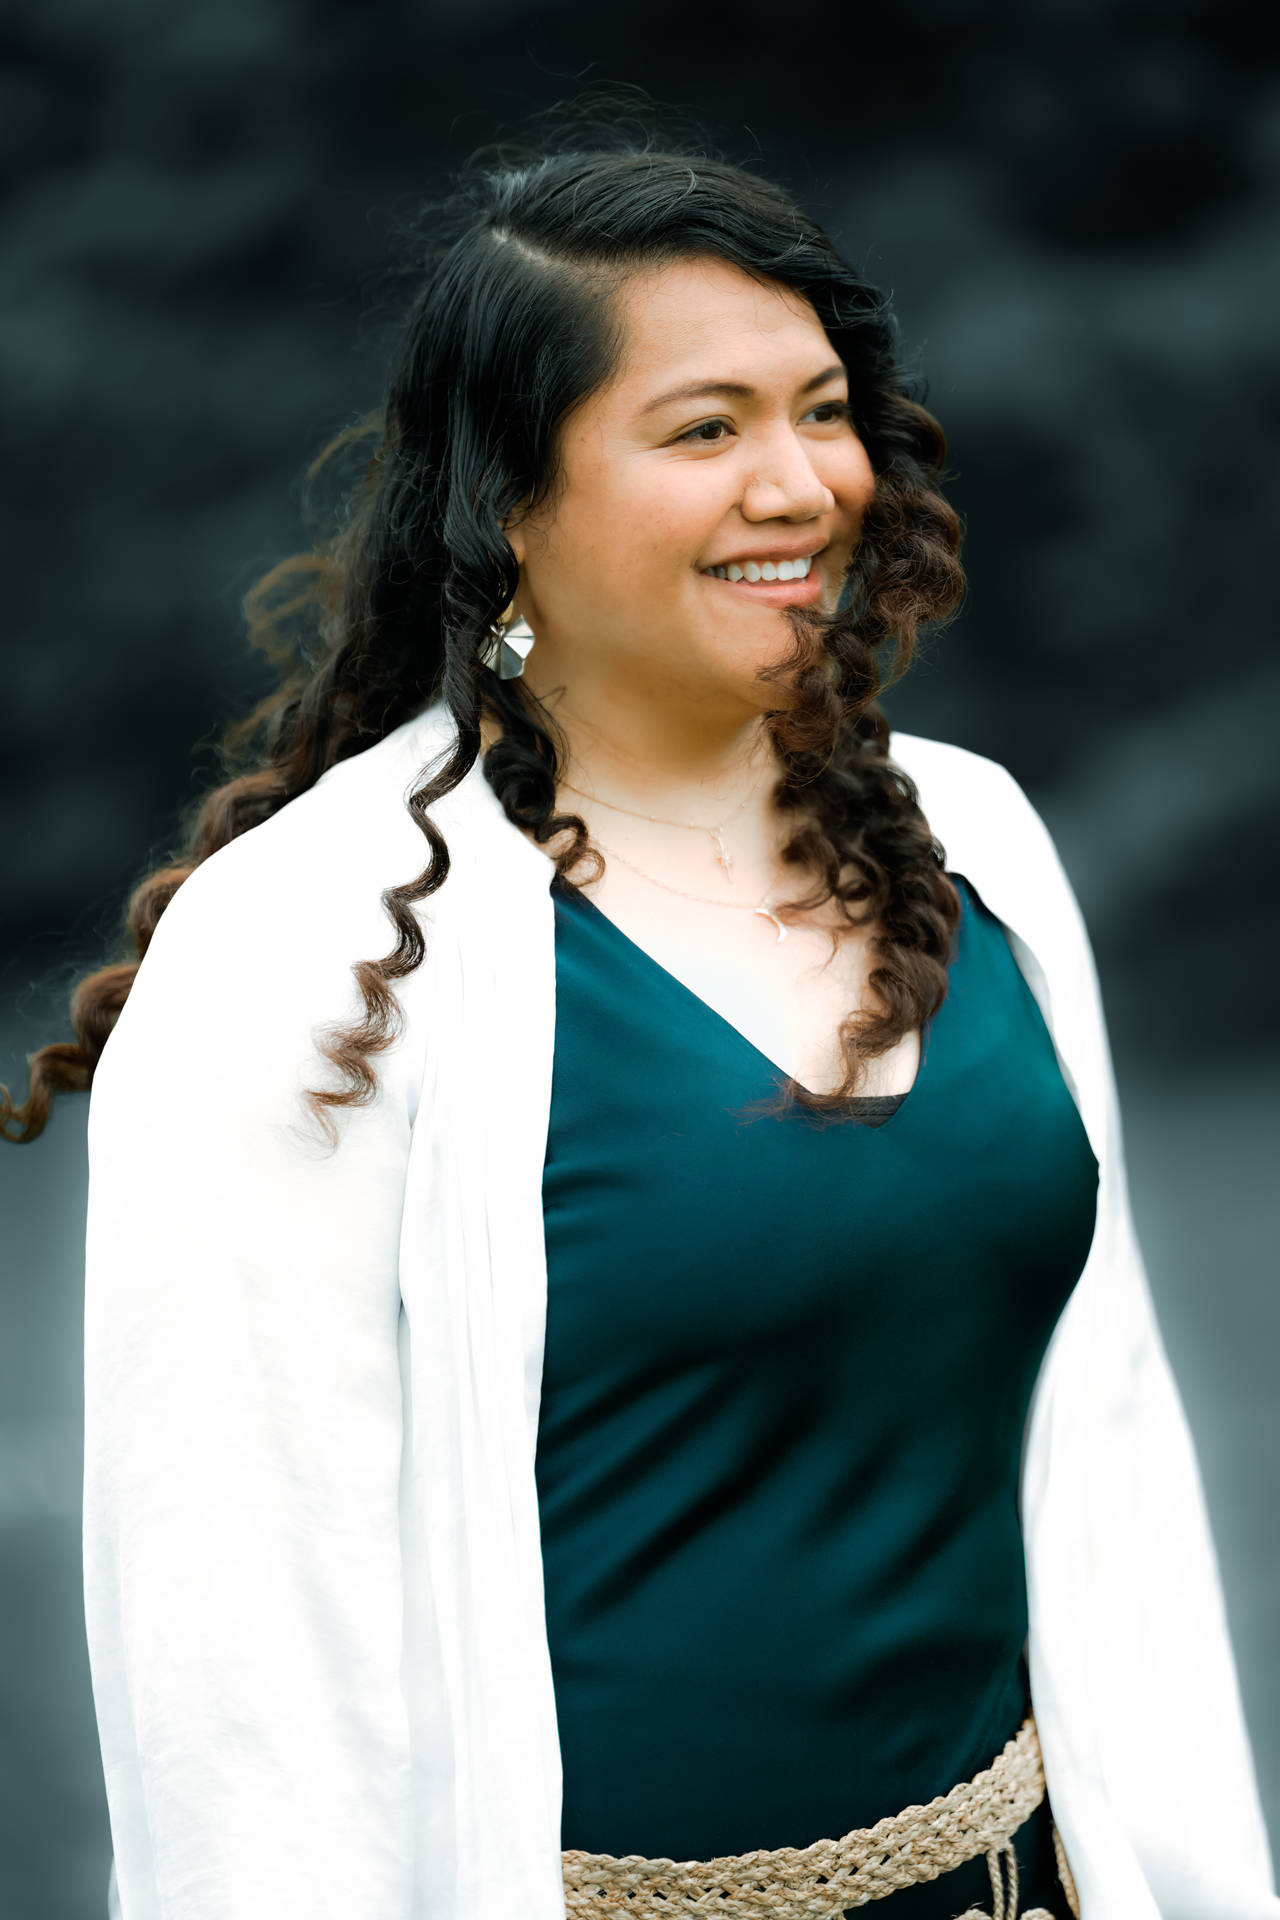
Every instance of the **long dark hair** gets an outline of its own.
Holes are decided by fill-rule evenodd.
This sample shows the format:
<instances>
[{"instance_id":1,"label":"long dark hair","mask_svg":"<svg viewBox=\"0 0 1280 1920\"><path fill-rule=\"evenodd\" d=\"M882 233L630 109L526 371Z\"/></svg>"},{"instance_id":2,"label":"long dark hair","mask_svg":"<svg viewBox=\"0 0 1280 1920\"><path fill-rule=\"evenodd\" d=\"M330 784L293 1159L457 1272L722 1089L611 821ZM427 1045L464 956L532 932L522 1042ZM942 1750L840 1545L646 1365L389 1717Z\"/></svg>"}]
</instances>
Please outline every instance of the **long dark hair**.
<instances>
[{"instance_id":1,"label":"long dark hair","mask_svg":"<svg viewBox=\"0 0 1280 1920\"><path fill-rule=\"evenodd\" d=\"M126 911L127 957L82 979L70 1000L74 1038L33 1052L25 1103L0 1090L0 1133L23 1142L42 1132L55 1092L86 1089L165 905L195 866L309 789L327 768L369 746L440 698L457 728L448 756L420 781L408 804L428 846L425 868L381 896L397 936L389 954L354 966L366 1010L357 1024L317 1038L317 1049L339 1069L339 1085L306 1097L333 1139L332 1109L365 1104L378 1088L373 1061L399 1031L395 984L422 962L425 936L413 907L445 883L450 855L431 809L466 776L480 754L482 718L499 721L502 735L484 755L484 773L511 821L543 842L565 836L555 863L567 877L599 855L581 818L555 809L564 741L522 680L500 681L479 659L488 631L515 595L519 570L501 523L523 501L541 502L557 486L557 427L611 376L620 349L619 291L629 273L690 257L715 257L808 300L848 370L853 420L877 479L837 615L796 617L783 709L765 716L784 769L774 804L793 819L784 858L819 877L802 904L837 900L850 925L876 920L875 1006L849 1015L840 1030L847 1075L836 1093L819 1097L790 1082L783 1095L815 1110L846 1111L869 1058L886 1052L941 1004L960 905L910 779L888 763L889 725L877 697L907 670L921 626L949 617L963 596L959 520L939 491L946 449L942 429L909 390L890 307L781 188L686 141L596 126L590 135L477 155L424 223L418 284L395 352L384 404L325 448L316 467L353 448L367 455L334 525L313 548L276 565L245 597L251 633L280 658L281 686L223 740L223 779L187 820L180 852L136 886Z\"/></svg>"}]
</instances>

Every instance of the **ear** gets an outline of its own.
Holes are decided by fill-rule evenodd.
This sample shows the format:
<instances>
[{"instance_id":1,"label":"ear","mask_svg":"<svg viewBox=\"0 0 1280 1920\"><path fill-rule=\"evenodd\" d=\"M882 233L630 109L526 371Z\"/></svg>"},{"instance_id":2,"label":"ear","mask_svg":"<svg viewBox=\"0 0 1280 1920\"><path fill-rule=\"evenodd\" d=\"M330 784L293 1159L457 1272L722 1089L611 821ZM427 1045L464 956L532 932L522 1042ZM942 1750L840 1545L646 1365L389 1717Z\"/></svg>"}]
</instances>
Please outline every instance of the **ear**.
<instances>
[{"instance_id":1,"label":"ear","mask_svg":"<svg viewBox=\"0 0 1280 1920\"><path fill-rule=\"evenodd\" d=\"M527 557L528 545L524 522L529 509L529 500L527 496L501 519L499 524L514 552L518 565L523 569Z\"/></svg>"}]
</instances>

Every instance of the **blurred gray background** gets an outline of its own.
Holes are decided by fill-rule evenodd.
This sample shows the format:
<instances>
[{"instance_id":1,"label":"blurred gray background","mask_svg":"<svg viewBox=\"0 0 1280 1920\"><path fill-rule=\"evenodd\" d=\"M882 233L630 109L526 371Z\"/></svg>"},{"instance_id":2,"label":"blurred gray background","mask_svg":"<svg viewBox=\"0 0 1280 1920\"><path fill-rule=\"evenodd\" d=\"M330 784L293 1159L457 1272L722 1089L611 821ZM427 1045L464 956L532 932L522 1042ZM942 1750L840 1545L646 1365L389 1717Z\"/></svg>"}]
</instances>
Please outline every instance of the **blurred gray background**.
<instances>
[{"instance_id":1,"label":"blurred gray background","mask_svg":"<svg viewBox=\"0 0 1280 1920\"><path fill-rule=\"evenodd\" d=\"M0 19L0 354L5 436L0 1079L25 1084L25 1053L64 1032L68 985L111 945L125 892L172 838L176 811L209 777L208 741L268 685L243 638L238 599L261 571L300 543L300 470L326 438L379 397L389 237L399 217L471 149L593 80L629 81L694 114L723 149L789 184L897 303L906 342L951 439L952 495L968 523L968 607L887 701L894 723L995 755L1022 781L1053 829L1094 937L1120 1082L1136 1211L1162 1323L1200 1450L1273 1841L1280 1852L1280 1677L1274 1624L1280 1581L1280 1304L1275 1283L1277 811L1280 670L1273 613L1280 70L1273 15L1253 6L907 0L889 7L708 7L622 0L608 8L508 0L343 6L314 1L9 0ZM39 1144L0 1147L0 1565L0 1912L6 1920L102 1920L109 1841L83 1633L79 1551L84 1101L65 1101Z\"/></svg>"}]
</instances>

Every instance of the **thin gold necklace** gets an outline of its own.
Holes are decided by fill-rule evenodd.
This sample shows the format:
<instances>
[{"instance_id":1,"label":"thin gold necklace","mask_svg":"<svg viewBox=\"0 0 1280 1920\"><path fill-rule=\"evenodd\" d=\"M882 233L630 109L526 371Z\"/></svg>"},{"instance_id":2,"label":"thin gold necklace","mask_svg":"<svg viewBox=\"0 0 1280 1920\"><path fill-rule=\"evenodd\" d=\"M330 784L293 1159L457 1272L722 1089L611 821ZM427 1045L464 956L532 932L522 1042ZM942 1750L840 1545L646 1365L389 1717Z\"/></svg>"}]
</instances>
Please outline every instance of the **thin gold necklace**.
<instances>
[{"instance_id":1,"label":"thin gold necklace","mask_svg":"<svg viewBox=\"0 0 1280 1920\"><path fill-rule=\"evenodd\" d=\"M675 886L645 871L617 850L596 839L594 843L639 876L673 894L706 904L749 912L766 918L777 928L777 943L781 943L787 936L788 929L768 904L774 891L773 881L759 903L754 905L736 900L714 899Z\"/></svg>"},{"instance_id":2,"label":"thin gold necklace","mask_svg":"<svg viewBox=\"0 0 1280 1920\"><path fill-rule=\"evenodd\" d=\"M723 829L740 815L759 789L760 781L756 782L737 808L718 825L685 822L639 812L608 801L598 795L576 787L563 779L559 784L566 789L610 810L657 824L708 833L712 838L718 863L727 876L734 862L723 842Z\"/></svg>"}]
</instances>

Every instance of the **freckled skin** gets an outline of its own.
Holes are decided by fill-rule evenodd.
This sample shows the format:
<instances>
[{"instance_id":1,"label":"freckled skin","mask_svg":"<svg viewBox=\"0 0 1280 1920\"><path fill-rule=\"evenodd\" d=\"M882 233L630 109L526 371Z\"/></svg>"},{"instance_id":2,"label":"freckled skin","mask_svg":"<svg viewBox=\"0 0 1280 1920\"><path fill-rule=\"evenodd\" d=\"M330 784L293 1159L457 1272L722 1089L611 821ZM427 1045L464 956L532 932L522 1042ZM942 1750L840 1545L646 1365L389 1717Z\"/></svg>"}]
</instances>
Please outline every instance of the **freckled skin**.
<instances>
[{"instance_id":1,"label":"freckled skin","mask_svg":"<svg viewBox=\"0 0 1280 1920\"><path fill-rule=\"evenodd\" d=\"M624 361L615 378L566 421L561 438L562 487L553 503L507 528L522 571L516 605L538 635L525 678L540 695L564 686L576 714L597 717L615 737L619 721L636 744L655 733L685 735L716 757L773 701L753 680L761 668L783 658L792 644L790 626L780 609L750 604L699 570L778 539L787 545L822 541L823 605L832 611L875 480L866 451L840 406L849 391L842 370L808 394L801 387L839 359L811 307L787 288L763 286L727 263L706 258L636 275L621 291L625 333ZM689 382L728 380L756 389L750 398L715 395L645 409L654 398Z\"/></svg>"}]
</instances>

